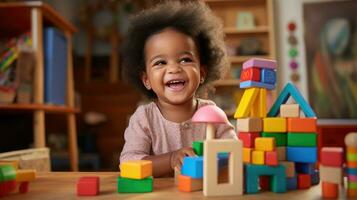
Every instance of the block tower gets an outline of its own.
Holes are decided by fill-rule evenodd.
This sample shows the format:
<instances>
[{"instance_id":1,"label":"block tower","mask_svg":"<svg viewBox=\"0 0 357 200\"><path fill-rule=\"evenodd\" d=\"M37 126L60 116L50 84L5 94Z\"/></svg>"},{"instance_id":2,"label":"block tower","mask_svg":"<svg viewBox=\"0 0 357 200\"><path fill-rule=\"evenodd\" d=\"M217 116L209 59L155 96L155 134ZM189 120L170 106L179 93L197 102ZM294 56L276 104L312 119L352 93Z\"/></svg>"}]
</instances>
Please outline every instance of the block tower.
<instances>
[{"instance_id":1,"label":"block tower","mask_svg":"<svg viewBox=\"0 0 357 200\"><path fill-rule=\"evenodd\" d=\"M152 192L153 190L152 164L152 162L148 160L134 160L132 161L128 161L121 163L120 168L120 176L118 177L117 184L117 189L118 193L139 193Z\"/></svg>"},{"instance_id":2,"label":"block tower","mask_svg":"<svg viewBox=\"0 0 357 200\"><path fill-rule=\"evenodd\" d=\"M349 133L345 138L345 142L347 151L346 157L346 161L347 171L346 169L348 179L347 192L348 197L351 198L357 198L357 133Z\"/></svg>"},{"instance_id":3,"label":"block tower","mask_svg":"<svg viewBox=\"0 0 357 200\"><path fill-rule=\"evenodd\" d=\"M325 198L335 198L337 199L339 195L339 188L341 185L343 181L343 167L344 159L343 148L341 147L324 147L321 149L320 156L320 175L322 183L322 196Z\"/></svg>"},{"instance_id":4,"label":"block tower","mask_svg":"<svg viewBox=\"0 0 357 200\"><path fill-rule=\"evenodd\" d=\"M315 163L317 159L316 119L315 114L309 105L296 88L290 82L286 85L268 113L266 111L266 96L267 90L275 89L276 77L276 61L263 59L251 59L243 64L243 70L241 76L241 83L240 87L245 89L241 100L234 116L237 120L237 124L238 138L243 141L243 160L245 164L246 193L257 193L259 179L262 190L270 188L274 192L284 192L287 190L308 188L313 184L318 184L318 173L315 169ZM291 96L296 104L285 104ZM306 117L300 117L300 108L303 112Z\"/></svg>"}]
</instances>

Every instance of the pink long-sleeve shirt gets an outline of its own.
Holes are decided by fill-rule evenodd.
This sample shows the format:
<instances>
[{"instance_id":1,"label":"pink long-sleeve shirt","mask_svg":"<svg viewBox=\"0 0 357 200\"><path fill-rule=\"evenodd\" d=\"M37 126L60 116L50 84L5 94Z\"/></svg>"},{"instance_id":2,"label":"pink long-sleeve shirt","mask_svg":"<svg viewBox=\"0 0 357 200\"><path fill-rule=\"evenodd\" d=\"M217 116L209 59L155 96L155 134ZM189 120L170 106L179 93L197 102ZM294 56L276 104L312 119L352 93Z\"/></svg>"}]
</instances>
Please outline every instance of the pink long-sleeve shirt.
<instances>
[{"instance_id":1,"label":"pink long-sleeve shirt","mask_svg":"<svg viewBox=\"0 0 357 200\"><path fill-rule=\"evenodd\" d=\"M172 122L164 118L157 105L153 102L148 104L139 106L130 119L129 124L124 133L125 140L125 144L121 153L120 160L121 162L127 160L139 160L150 155L158 155L177 150L184 147L192 146L192 141L201 141L205 139L205 135L206 125L201 123L193 123L189 120L181 123ZM233 126L230 124L216 124L216 138L237 138ZM206 105L213 105L214 103L208 100L198 99L198 107Z\"/></svg>"}]
</instances>

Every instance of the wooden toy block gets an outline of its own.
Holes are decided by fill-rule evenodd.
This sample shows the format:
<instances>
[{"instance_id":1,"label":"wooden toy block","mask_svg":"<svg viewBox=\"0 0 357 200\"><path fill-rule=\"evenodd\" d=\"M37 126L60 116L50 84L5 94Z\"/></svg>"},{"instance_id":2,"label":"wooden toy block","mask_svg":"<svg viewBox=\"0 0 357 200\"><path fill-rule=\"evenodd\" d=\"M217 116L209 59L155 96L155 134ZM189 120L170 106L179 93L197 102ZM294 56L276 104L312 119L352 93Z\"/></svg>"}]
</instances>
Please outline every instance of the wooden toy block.
<instances>
[{"instance_id":1,"label":"wooden toy block","mask_svg":"<svg viewBox=\"0 0 357 200\"><path fill-rule=\"evenodd\" d=\"M306 174L310 174L310 175L314 173L315 171L315 163L302 163L296 162L295 165L295 169L297 173Z\"/></svg>"},{"instance_id":2,"label":"wooden toy block","mask_svg":"<svg viewBox=\"0 0 357 200\"><path fill-rule=\"evenodd\" d=\"M219 171L223 168L228 166L229 154L230 153L222 152L217 154L218 164Z\"/></svg>"},{"instance_id":3,"label":"wooden toy block","mask_svg":"<svg viewBox=\"0 0 357 200\"><path fill-rule=\"evenodd\" d=\"M346 161L346 166L349 168L357 168L357 161Z\"/></svg>"},{"instance_id":4,"label":"wooden toy block","mask_svg":"<svg viewBox=\"0 0 357 200\"><path fill-rule=\"evenodd\" d=\"M316 147L317 145L317 134L313 133L302 133L288 132L287 137L287 142L288 146L297 147Z\"/></svg>"},{"instance_id":5,"label":"wooden toy block","mask_svg":"<svg viewBox=\"0 0 357 200\"><path fill-rule=\"evenodd\" d=\"M352 133L348 133L345 137L345 145L348 147L352 148L357 149L357 132L350 132Z\"/></svg>"},{"instance_id":6,"label":"wooden toy block","mask_svg":"<svg viewBox=\"0 0 357 200\"><path fill-rule=\"evenodd\" d=\"M353 175L357 175L357 168L346 168L346 173L349 174Z\"/></svg>"},{"instance_id":7,"label":"wooden toy block","mask_svg":"<svg viewBox=\"0 0 357 200\"><path fill-rule=\"evenodd\" d=\"M178 180L180 174L181 176L181 170L177 168L175 168L174 171L174 182L175 186L178 186Z\"/></svg>"},{"instance_id":8,"label":"wooden toy block","mask_svg":"<svg viewBox=\"0 0 357 200\"><path fill-rule=\"evenodd\" d=\"M275 150L275 138L274 138L259 137L255 139L255 149L259 151L271 151Z\"/></svg>"},{"instance_id":9,"label":"wooden toy block","mask_svg":"<svg viewBox=\"0 0 357 200\"><path fill-rule=\"evenodd\" d=\"M124 178L141 179L151 176L152 176L152 162L148 160L133 160L131 161L126 161L122 163L121 162L120 169L121 169L120 176Z\"/></svg>"},{"instance_id":10,"label":"wooden toy block","mask_svg":"<svg viewBox=\"0 0 357 200\"><path fill-rule=\"evenodd\" d=\"M237 119L237 130L241 132L261 132L262 130L263 125L262 124L262 119L260 118L243 118L241 119Z\"/></svg>"},{"instance_id":11,"label":"wooden toy block","mask_svg":"<svg viewBox=\"0 0 357 200\"><path fill-rule=\"evenodd\" d=\"M291 96L300 107L306 117L316 117L316 115L309 104L307 102L303 97L297 88L292 84L288 82L281 92L271 108L271 109L268 114L269 117L275 117L279 114L280 108L281 105L286 103L290 96Z\"/></svg>"},{"instance_id":12,"label":"wooden toy block","mask_svg":"<svg viewBox=\"0 0 357 200\"><path fill-rule=\"evenodd\" d=\"M27 193L29 189L29 182L27 181L23 182L21 182L19 188L19 193L24 194L22 193Z\"/></svg>"},{"instance_id":13,"label":"wooden toy block","mask_svg":"<svg viewBox=\"0 0 357 200\"><path fill-rule=\"evenodd\" d=\"M243 147L246 148L254 148L255 143L255 139L259 137L260 137L260 132L239 132L238 137L242 142L243 143Z\"/></svg>"},{"instance_id":14,"label":"wooden toy block","mask_svg":"<svg viewBox=\"0 0 357 200\"><path fill-rule=\"evenodd\" d=\"M351 162L356 161L357 161L357 154L351 153L347 153L346 156L346 160L349 161L353 161Z\"/></svg>"},{"instance_id":15,"label":"wooden toy block","mask_svg":"<svg viewBox=\"0 0 357 200\"><path fill-rule=\"evenodd\" d=\"M310 174L299 174L297 175L298 189L306 189L311 187L311 178Z\"/></svg>"},{"instance_id":16,"label":"wooden toy block","mask_svg":"<svg viewBox=\"0 0 357 200\"><path fill-rule=\"evenodd\" d=\"M228 166L224 166L226 167L223 167L219 169L218 184L225 183L229 181L228 178L230 177L228 177L229 175Z\"/></svg>"},{"instance_id":17,"label":"wooden toy block","mask_svg":"<svg viewBox=\"0 0 357 200\"><path fill-rule=\"evenodd\" d=\"M249 114L253 104L257 97L259 93L259 88L250 88L245 90L237 108L234 117L236 119L241 118L248 117Z\"/></svg>"},{"instance_id":18,"label":"wooden toy block","mask_svg":"<svg viewBox=\"0 0 357 200\"><path fill-rule=\"evenodd\" d=\"M330 167L322 165L320 165L320 175L321 181L332 183L341 184L343 180L343 171L341 167Z\"/></svg>"},{"instance_id":19,"label":"wooden toy block","mask_svg":"<svg viewBox=\"0 0 357 200\"><path fill-rule=\"evenodd\" d=\"M179 190L185 192L189 192L198 191L203 189L203 179L195 179L191 177L182 175L180 175L178 179L179 181L178 186Z\"/></svg>"},{"instance_id":20,"label":"wooden toy block","mask_svg":"<svg viewBox=\"0 0 357 200\"><path fill-rule=\"evenodd\" d=\"M350 189L357 189L357 182L353 182L349 181L347 186L349 190Z\"/></svg>"},{"instance_id":21,"label":"wooden toy block","mask_svg":"<svg viewBox=\"0 0 357 200\"><path fill-rule=\"evenodd\" d=\"M286 180L287 178L286 182L287 186L286 184L287 190L296 190L298 188L297 183L298 185L297 180L297 176L293 176L295 177L287 177Z\"/></svg>"},{"instance_id":22,"label":"wooden toy block","mask_svg":"<svg viewBox=\"0 0 357 200\"><path fill-rule=\"evenodd\" d=\"M276 151L269 151L265 152L265 164L269 166L277 166L278 164L278 156Z\"/></svg>"},{"instance_id":23,"label":"wooden toy block","mask_svg":"<svg viewBox=\"0 0 357 200\"><path fill-rule=\"evenodd\" d=\"M259 82L261 78L259 77L261 77L261 73L259 68L252 67L252 68L245 69L241 72L240 81L244 81L251 80Z\"/></svg>"},{"instance_id":24,"label":"wooden toy block","mask_svg":"<svg viewBox=\"0 0 357 200\"><path fill-rule=\"evenodd\" d=\"M252 148L243 148L243 162L246 163L251 163L252 161Z\"/></svg>"},{"instance_id":25,"label":"wooden toy block","mask_svg":"<svg viewBox=\"0 0 357 200\"><path fill-rule=\"evenodd\" d=\"M286 161L282 161L278 163L280 164L278 165L281 165L285 167L285 169L286 177L289 178L296 177L295 170L295 163L293 162Z\"/></svg>"},{"instance_id":26,"label":"wooden toy block","mask_svg":"<svg viewBox=\"0 0 357 200\"><path fill-rule=\"evenodd\" d=\"M181 174L187 176L198 179L199 178L203 178L203 157L201 156L197 156L193 157L184 157L183 162L183 164L181 168Z\"/></svg>"},{"instance_id":27,"label":"wooden toy block","mask_svg":"<svg viewBox=\"0 0 357 200\"><path fill-rule=\"evenodd\" d=\"M357 196L357 189L347 189L347 196L350 198L356 198Z\"/></svg>"},{"instance_id":28,"label":"wooden toy block","mask_svg":"<svg viewBox=\"0 0 357 200\"><path fill-rule=\"evenodd\" d=\"M117 180L117 189L118 193L143 193L152 192L153 190L153 178L152 176L142 179L132 179L121 177L119 176Z\"/></svg>"},{"instance_id":29,"label":"wooden toy block","mask_svg":"<svg viewBox=\"0 0 357 200\"><path fill-rule=\"evenodd\" d=\"M240 88L264 88L268 90L274 90L276 86L274 85L276 84L269 84L260 82L252 81L242 81L244 82L240 82Z\"/></svg>"},{"instance_id":30,"label":"wooden toy block","mask_svg":"<svg viewBox=\"0 0 357 200\"><path fill-rule=\"evenodd\" d=\"M344 160L343 148L339 147L322 147L320 153L320 164L321 164L325 166L338 167L342 167Z\"/></svg>"},{"instance_id":31,"label":"wooden toy block","mask_svg":"<svg viewBox=\"0 0 357 200\"><path fill-rule=\"evenodd\" d=\"M281 118L275 117L273 118L264 118L263 121L263 131L266 132L286 132L286 120L285 118Z\"/></svg>"},{"instance_id":32,"label":"wooden toy block","mask_svg":"<svg viewBox=\"0 0 357 200\"><path fill-rule=\"evenodd\" d=\"M286 147L282 146L280 147L276 147L276 149L278 156L278 161L286 161Z\"/></svg>"},{"instance_id":33,"label":"wooden toy block","mask_svg":"<svg viewBox=\"0 0 357 200\"><path fill-rule=\"evenodd\" d=\"M12 180L8 181L0 182L0 197L4 196L8 194L16 188L16 182L15 180Z\"/></svg>"},{"instance_id":34,"label":"wooden toy block","mask_svg":"<svg viewBox=\"0 0 357 200\"><path fill-rule=\"evenodd\" d=\"M315 147L287 147L286 152L288 162L289 161L297 162L310 163L315 163L317 160L317 148Z\"/></svg>"},{"instance_id":35,"label":"wooden toy block","mask_svg":"<svg viewBox=\"0 0 357 200\"><path fill-rule=\"evenodd\" d=\"M315 170L314 173L311 174L311 185L318 185L320 181L320 177L319 172L318 170Z\"/></svg>"},{"instance_id":36,"label":"wooden toy block","mask_svg":"<svg viewBox=\"0 0 357 200\"><path fill-rule=\"evenodd\" d=\"M260 88L259 91L258 97L256 98L254 103L251 109L251 117L254 117L265 118L267 114L267 92L265 88Z\"/></svg>"},{"instance_id":37,"label":"wooden toy block","mask_svg":"<svg viewBox=\"0 0 357 200\"><path fill-rule=\"evenodd\" d=\"M0 182L11 181L11 180L15 180L16 176L16 172L13 166L11 165L2 165L4 166L0 166Z\"/></svg>"},{"instance_id":38,"label":"wooden toy block","mask_svg":"<svg viewBox=\"0 0 357 200\"><path fill-rule=\"evenodd\" d=\"M22 170L17 170L16 173L16 181L19 182L27 182L35 180L36 176L36 170L30 170L20 169Z\"/></svg>"},{"instance_id":39,"label":"wooden toy block","mask_svg":"<svg viewBox=\"0 0 357 200\"><path fill-rule=\"evenodd\" d=\"M276 74L275 70L267 69L262 69L261 72L261 82L269 84L275 84L276 82Z\"/></svg>"},{"instance_id":40,"label":"wooden toy block","mask_svg":"<svg viewBox=\"0 0 357 200\"><path fill-rule=\"evenodd\" d=\"M317 119L315 118L288 118L287 121L287 132L314 132L314 134L317 130L317 123L316 125Z\"/></svg>"},{"instance_id":41,"label":"wooden toy block","mask_svg":"<svg viewBox=\"0 0 357 200\"><path fill-rule=\"evenodd\" d=\"M260 165L264 165L265 159L264 151L260 151L254 150L252 153L252 164Z\"/></svg>"},{"instance_id":42,"label":"wooden toy block","mask_svg":"<svg viewBox=\"0 0 357 200\"><path fill-rule=\"evenodd\" d=\"M222 139L218 140L206 140L204 143L204 183L203 192L205 196L220 196L243 195L243 182L242 149L242 145L241 141L232 139ZM229 174L229 182L222 184L218 184L217 154L220 152L229 152L229 168L228 166Z\"/></svg>"},{"instance_id":43,"label":"wooden toy block","mask_svg":"<svg viewBox=\"0 0 357 200\"><path fill-rule=\"evenodd\" d=\"M256 58L252 58L245 62L244 62L242 67L243 69L247 69L252 67L265 68L272 69L276 69L277 65L277 62L274 60L264 59Z\"/></svg>"},{"instance_id":44,"label":"wooden toy block","mask_svg":"<svg viewBox=\"0 0 357 200\"><path fill-rule=\"evenodd\" d=\"M339 186L338 184L326 182L322 181L322 197L325 198L333 198L337 199L339 195Z\"/></svg>"},{"instance_id":45,"label":"wooden toy block","mask_svg":"<svg viewBox=\"0 0 357 200\"><path fill-rule=\"evenodd\" d=\"M284 104L280 106L280 117L289 118L299 118L300 116L300 108L298 104Z\"/></svg>"},{"instance_id":46,"label":"wooden toy block","mask_svg":"<svg viewBox=\"0 0 357 200\"><path fill-rule=\"evenodd\" d=\"M276 147L285 146L287 145L287 134L285 133L278 133L266 132L262 132L262 137L266 137L275 138Z\"/></svg>"},{"instance_id":47,"label":"wooden toy block","mask_svg":"<svg viewBox=\"0 0 357 200\"><path fill-rule=\"evenodd\" d=\"M19 165L19 160L0 160L0 166L9 165L13 166L14 169L17 170Z\"/></svg>"},{"instance_id":48,"label":"wooden toy block","mask_svg":"<svg viewBox=\"0 0 357 200\"><path fill-rule=\"evenodd\" d=\"M347 145L346 150L346 152L349 153L357 153L357 148L353 147L348 147Z\"/></svg>"},{"instance_id":49,"label":"wooden toy block","mask_svg":"<svg viewBox=\"0 0 357 200\"><path fill-rule=\"evenodd\" d=\"M193 149L196 155L199 156L203 156L203 141L194 141L192 145L193 147Z\"/></svg>"},{"instance_id":50,"label":"wooden toy block","mask_svg":"<svg viewBox=\"0 0 357 200\"><path fill-rule=\"evenodd\" d=\"M357 175L353 175L349 174L348 177L348 181L357 182Z\"/></svg>"},{"instance_id":51,"label":"wooden toy block","mask_svg":"<svg viewBox=\"0 0 357 200\"><path fill-rule=\"evenodd\" d=\"M270 176L260 176L259 179L259 185L261 190L264 191L270 190Z\"/></svg>"},{"instance_id":52,"label":"wooden toy block","mask_svg":"<svg viewBox=\"0 0 357 200\"><path fill-rule=\"evenodd\" d=\"M258 193L258 177L263 176L270 176L271 181L271 185L270 186L272 191L276 193L281 193L286 192L286 180L285 167L281 165L275 166L275 167L263 165L261 165L245 164L245 181L246 193L250 194L257 193Z\"/></svg>"},{"instance_id":53,"label":"wooden toy block","mask_svg":"<svg viewBox=\"0 0 357 200\"><path fill-rule=\"evenodd\" d=\"M77 196L94 196L98 195L100 186L99 179L99 177L95 176L88 176L79 178L77 184Z\"/></svg>"}]
</instances>

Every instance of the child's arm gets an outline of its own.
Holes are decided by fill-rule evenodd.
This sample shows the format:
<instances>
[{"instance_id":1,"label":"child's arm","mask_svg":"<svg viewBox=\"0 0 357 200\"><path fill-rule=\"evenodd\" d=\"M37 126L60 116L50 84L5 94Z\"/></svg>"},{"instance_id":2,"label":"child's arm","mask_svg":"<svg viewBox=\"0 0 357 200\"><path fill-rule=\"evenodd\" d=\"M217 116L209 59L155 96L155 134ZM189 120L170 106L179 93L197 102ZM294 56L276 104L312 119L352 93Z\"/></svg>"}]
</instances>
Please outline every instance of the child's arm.
<instances>
[{"instance_id":1,"label":"child's arm","mask_svg":"<svg viewBox=\"0 0 357 200\"><path fill-rule=\"evenodd\" d=\"M196 156L196 155L191 147L185 147L178 150L159 155L153 156L147 156L142 159L149 160L153 161L153 175L154 177L158 177L166 175L174 171L172 170L176 168L181 171L181 166L183 162L183 158L187 156Z\"/></svg>"},{"instance_id":2,"label":"child's arm","mask_svg":"<svg viewBox=\"0 0 357 200\"><path fill-rule=\"evenodd\" d=\"M235 132L233 125L232 126L229 122L229 124L224 124L218 125L217 130L216 136L217 138L228 139L238 139L237 134Z\"/></svg>"}]
</instances>

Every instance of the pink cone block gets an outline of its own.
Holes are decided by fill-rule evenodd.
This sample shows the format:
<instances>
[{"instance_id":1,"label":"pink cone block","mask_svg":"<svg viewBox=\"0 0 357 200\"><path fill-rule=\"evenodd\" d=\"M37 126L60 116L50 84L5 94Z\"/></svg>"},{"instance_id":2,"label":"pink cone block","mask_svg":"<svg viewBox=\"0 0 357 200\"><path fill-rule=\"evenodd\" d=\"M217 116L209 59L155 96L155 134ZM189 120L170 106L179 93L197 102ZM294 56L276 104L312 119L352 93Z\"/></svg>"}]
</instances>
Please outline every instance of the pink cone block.
<instances>
[{"instance_id":1,"label":"pink cone block","mask_svg":"<svg viewBox=\"0 0 357 200\"><path fill-rule=\"evenodd\" d=\"M223 110L218 107L214 105L206 105L208 106L204 106L198 109L192 118L192 122L199 123L228 123L228 120L226 115Z\"/></svg>"},{"instance_id":2,"label":"pink cone block","mask_svg":"<svg viewBox=\"0 0 357 200\"><path fill-rule=\"evenodd\" d=\"M243 69L251 68L252 67L263 68L276 69L277 63L275 60L261 59L257 58L253 58L243 63Z\"/></svg>"}]
</instances>

